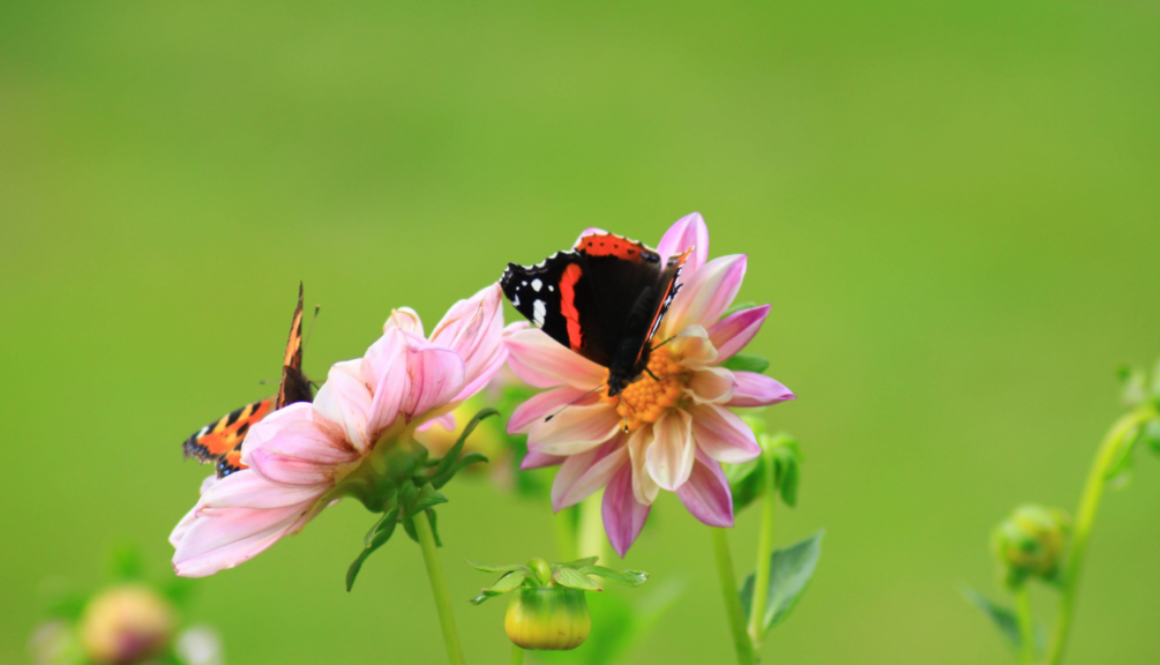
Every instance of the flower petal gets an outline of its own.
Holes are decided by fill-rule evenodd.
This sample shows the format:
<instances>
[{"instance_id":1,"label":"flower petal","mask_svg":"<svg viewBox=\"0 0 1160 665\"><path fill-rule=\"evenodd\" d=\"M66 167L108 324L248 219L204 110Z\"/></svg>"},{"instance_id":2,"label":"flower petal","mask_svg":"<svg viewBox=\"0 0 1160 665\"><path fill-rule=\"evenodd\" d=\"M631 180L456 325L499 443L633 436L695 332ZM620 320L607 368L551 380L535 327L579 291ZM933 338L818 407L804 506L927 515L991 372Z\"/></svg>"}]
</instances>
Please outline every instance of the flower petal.
<instances>
[{"instance_id":1,"label":"flower petal","mask_svg":"<svg viewBox=\"0 0 1160 665\"><path fill-rule=\"evenodd\" d=\"M658 245L658 251L662 257L667 257L680 254L690 247L696 247L686 263L687 274L691 274L704 265L707 259L709 250L709 236L707 226L700 212L694 212L677 220L667 231Z\"/></svg>"},{"instance_id":2,"label":"flower petal","mask_svg":"<svg viewBox=\"0 0 1160 665\"><path fill-rule=\"evenodd\" d=\"M711 341L708 332L703 326L694 324L686 327L673 337L670 343L672 354L679 359L683 366L693 368L701 368L718 363L718 352Z\"/></svg>"},{"instance_id":3,"label":"flower petal","mask_svg":"<svg viewBox=\"0 0 1160 665\"><path fill-rule=\"evenodd\" d=\"M735 373L727 369L719 367L710 367L694 371L686 386L686 392L692 396L695 403L726 403L732 398L735 387Z\"/></svg>"},{"instance_id":4,"label":"flower petal","mask_svg":"<svg viewBox=\"0 0 1160 665\"><path fill-rule=\"evenodd\" d=\"M518 321L510 324L504 329L504 345L508 348L507 365L512 374L521 381L535 388L548 388L559 386L562 382L554 378L541 374L523 363L515 355L510 352L511 348L509 342L512 335L523 330L531 329L531 323L524 321Z\"/></svg>"},{"instance_id":5,"label":"flower petal","mask_svg":"<svg viewBox=\"0 0 1160 665\"><path fill-rule=\"evenodd\" d=\"M220 509L225 508L274 509L313 504L329 487L325 486L302 484L286 484L276 481L253 469L246 469L234 473L224 478L207 493L200 503L202 508Z\"/></svg>"},{"instance_id":6,"label":"flower petal","mask_svg":"<svg viewBox=\"0 0 1160 665\"><path fill-rule=\"evenodd\" d=\"M585 391L565 386L545 391L530 398L514 410L508 424L507 428L508 434L527 434L533 424L585 395Z\"/></svg>"},{"instance_id":7,"label":"flower petal","mask_svg":"<svg viewBox=\"0 0 1160 665\"><path fill-rule=\"evenodd\" d=\"M652 506L639 503L635 498L632 487L632 470L630 465L623 465L608 484L603 497L602 506L602 516L606 533L612 546L619 556L623 558L642 530L650 510Z\"/></svg>"},{"instance_id":8,"label":"flower petal","mask_svg":"<svg viewBox=\"0 0 1160 665\"><path fill-rule=\"evenodd\" d=\"M253 456L258 450L291 457L312 463L333 465L347 463L357 458L358 452L346 441L344 431L316 411L311 404L302 402L292 404L276 411L259 422L248 433L243 447L242 462L248 466L253 466Z\"/></svg>"},{"instance_id":9,"label":"flower petal","mask_svg":"<svg viewBox=\"0 0 1160 665\"><path fill-rule=\"evenodd\" d=\"M734 464L741 464L757 458L761 453L752 429L739 417L728 409L713 404L693 405L689 410L693 418L693 435L699 450L713 460Z\"/></svg>"},{"instance_id":10,"label":"flower petal","mask_svg":"<svg viewBox=\"0 0 1160 665\"><path fill-rule=\"evenodd\" d=\"M529 450L522 461L520 466L520 470L528 470L559 465L569 458L565 456L560 456Z\"/></svg>"},{"instance_id":11,"label":"flower petal","mask_svg":"<svg viewBox=\"0 0 1160 665\"><path fill-rule=\"evenodd\" d=\"M481 290L469 299L461 300L451 307L442 320L437 324L430 337L431 342L451 349L464 360L464 385L459 393L452 401L458 402L474 394L484 387L506 359L507 351L504 343L503 304L503 293L499 284L493 284Z\"/></svg>"},{"instance_id":12,"label":"flower petal","mask_svg":"<svg viewBox=\"0 0 1160 665\"><path fill-rule=\"evenodd\" d=\"M341 428L347 440L359 451L365 451L369 446L368 423L373 397L369 388L362 378L362 358L336 363L330 369L327 380L316 397L313 406L318 413Z\"/></svg>"},{"instance_id":13,"label":"flower petal","mask_svg":"<svg viewBox=\"0 0 1160 665\"><path fill-rule=\"evenodd\" d=\"M646 505L652 505L659 493L659 487L648 472L647 465L647 450L655 440L653 427L641 427L631 434L628 443L631 465L633 470L632 479L632 487L637 502Z\"/></svg>"},{"instance_id":14,"label":"flower petal","mask_svg":"<svg viewBox=\"0 0 1160 665\"><path fill-rule=\"evenodd\" d=\"M515 331L508 337L507 343L510 354L509 364L523 380L528 380L516 369L518 365L526 366L539 376L548 378L555 382L551 385L565 384L585 390L590 390L605 383L608 375L607 370L557 342L541 330L534 328Z\"/></svg>"},{"instance_id":15,"label":"flower petal","mask_svg":"<svg viewBox=\"0 0 1160 665\"><path fill-rule=\"evenodd\" d=\"M572 406L562 411L550 420L538 420L530 429L527 442L528 448L541 452L556 455L574 455L590 449L610 439L617 433L621 418L615 407L611 404L603 402L587 406Z\"/></svg>"},{"instance_id":16,"label":"flower petal","mask_svg":"<svg viewBox=\"0 0 1160 665\"><path fill-rule=\"evenodd\" d=\"M733 372L735 384L732 398L726 405L733 407L749 407L764 406L795 399L797 398L790 390L777 381L765 375L746 371Z\"/></svg>"},{"instance_id":17,"label":"flower petal","mask_svg":"<svg viewBox=\"0 0 1160 665\"><path fill-rule=\"evenodd\" d=\"M746 271L747 255L730 255L713 259L691 274L674 300L667 316L665 326L669 336L691 325L712 326L729 309L741 286Z\"/></svg>"},{"instance_id":18,"label":"flower petal","mask_svg":"<svg viewBox=\"0 0 1160 665\"><path fill-rule=\"evenodd\" d=\"M424 336L424 328L421 320L418 314L412 308L406 307L397 309L393 309L391 315L385 323L383 327L384 333L388 332L393 329L397 329L416 334L420 336Z\"/></svg>"},{"instance_id":19,"label":"flower petal","mask_svg":"<svg viewBox=\"0 0 1160 665\"><path fill-rule=\"evenodd\" d=\"M677 495L688 510L699 520L707 525L717 527L733 527L733 508L729 483L719 463L707 457L704 453L698 452L693 470L687 482L677 491Z\"/></svg>"},{"instance_id":20,"label":"flower petal","mask_svg":"<svg viewBox=\"0 0 1160 665\"><path fill-rule=\"evenodd\" d=\"M718 353L717 362L722 362L741 351L753 338L761 328L771 308L769 304L737 311L721 320L709 329L709 336Z\"/></svg>"},{"instance_id":21,"label":"flower petal","mask_svg":"<svg viewBox=\"0 0 1160 665\"><path fill-rule=\"evenodd\" d=\"M397 419L405 401L412 390L411 376L408 365L407 334L400 329L390 329L366 351L362 367L362 378L372 389L373 398L368 417L368 437L372 441Z\"/></svg>"},{"instance_id":22,"label":"flower petal","mask_svg":"<svg viewBox=\"0 0 1160 665\"><path fill-rule=\"evenodd\" d=\"M284 536L295 531L305 523L307 506L290 506L283 508L269 509L230 508L215 510L203 508L178 543L173 559L174 571L182 577L203 577L239 565L268 548Z\"/></svg>"},{"instance_id":23,"label":"flower petal","mask_svg":"<svg viewBox=\"0 0 1160 665\"><path fill-rule=\"evenodd\" d=\"M686 482L692 470L696 448L691 431L692 419L688 413L680 409L667 411L653 426L655 439L646 451L646 463L650 475L661 488L671 491L675 491Z\"/></svg>"},{"instance_id":24,"label":"flower petal","mask_svg":"<svg viewBox=\"0 0 1160 665\"><path fill-rule=\"evenodd\" d=\"M623 434L598 447L581 454L569 457L562 465L555 478L551 492L553 511L558 511L576 504L607 484L613 475L624 465L628 458L628 454Z\"/></svg>"},{"instance_id":25,"label":"flower petal","mask_svg":"<svg viewBox=\"0 0 1160 665\"><path fill-rule=\"evenodd\" d=\"M449 404L462 388L464 383L464 362L457 353L445 347L433 345L424 340L408 337L407 363L411 381L411 390L402 407L409 420L418 418L430 410Z\"/></svg>"}]
</instances>

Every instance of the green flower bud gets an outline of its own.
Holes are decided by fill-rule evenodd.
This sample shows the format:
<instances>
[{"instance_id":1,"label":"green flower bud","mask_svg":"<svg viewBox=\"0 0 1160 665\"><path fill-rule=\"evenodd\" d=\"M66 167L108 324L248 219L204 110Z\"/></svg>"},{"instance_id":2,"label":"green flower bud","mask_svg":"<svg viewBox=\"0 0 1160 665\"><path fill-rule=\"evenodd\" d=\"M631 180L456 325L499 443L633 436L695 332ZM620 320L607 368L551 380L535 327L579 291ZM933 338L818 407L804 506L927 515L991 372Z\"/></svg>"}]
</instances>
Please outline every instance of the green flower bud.
<instances>
[{"instance_id":1,"label":"green flower bud","mask_svg":"<svg viewBox=\"0 0 1160 665\"><path fill-rule=\"evenodd\" d=\"M1005 583L1012 588L1020 587L1029 577L1036 577L1048 583L1056 583L1067 550L1071 527L1070 517L1061 510L1030 504L1018 507L1009 518L997 526L992 536L993 551L1000 564Z\"/></svg>"},{"instance_id":2,"label":"green flower bud","mask_svg":"<svg viewBox=\"0 0 1160 665\"><path fill-rule=\"evenodd\" d=\"M568 650L576 648L586 640L591 631L591 619L585 597L585 592L577 589L556 586L545 588L521 588L513 593L505 618L505 629L510 640L523 649L536 650Z\"/></svg>"}]
</instances>

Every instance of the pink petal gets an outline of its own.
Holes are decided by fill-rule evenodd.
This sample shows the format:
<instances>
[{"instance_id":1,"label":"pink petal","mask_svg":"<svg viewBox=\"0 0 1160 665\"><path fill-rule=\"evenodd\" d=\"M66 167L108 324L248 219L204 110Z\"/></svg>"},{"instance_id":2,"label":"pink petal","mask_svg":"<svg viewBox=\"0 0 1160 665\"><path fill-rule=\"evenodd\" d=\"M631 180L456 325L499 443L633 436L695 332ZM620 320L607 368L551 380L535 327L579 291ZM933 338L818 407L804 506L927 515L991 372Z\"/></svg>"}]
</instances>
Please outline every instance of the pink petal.
<instances>
[{"instance_id":1,"label":"pink petal","mask_svg":"<svg viewBox=\"0 0 1160 665\"><path fill-rule=\"evenodd\" d=\"M361 359L338 362L331 367L327 380L316 397L313 406L318 413L338 426L345 434L346 439L359 451L365 451L369 446L368 423L373 397L369 388L362 378Z\"/></svg>"},{"instance_id":2,"label":"pink petal","mask_svg":"<svg viewBox=\"0 0 1160 665\"><path fill-rule=\"evenodd\" d=\"M732 399L736 381L734 372L720 367L710 367L702 369L693 372L686 386L686 392L691 394L696 403L726 403Z\"/></svg>"},{"instance_id":3,"label":"pink petal","mask_svg":"<svg viewBox=\"0 0 1160 665\"><path fill-rule=\"evenodd\" d=\"M522 461L520 467L521 470L528 470L559 465L563 463L569 457L552 455L533 450L529 450Z\"/></svg>"},{"instance_id":4,"label":"pink petal","mask_svg":"<svg viewBox=\"0 0 1160 665\"><path fill-rule=\"evenodd\" d=\"M330 487L315 485L297 484L289 485L278 482L251 468L236 472L228 476L215 485L213 489L205 495L200 503L202 508L220 509L225 508L274 509L294 506L311 505Z\"/></svg>"},{"instance_id":5,"label":"pink petal","mask_svg":"<svg viewBox=\"0 0 1160 665\"><path fill-rule=\"evenodd\" d=\"M509 434L527 434L533 424L537 421L565 407L585 395L585 391L565 386L540 393L527 400L514 410L508 424L507 430Z\"/></svg>"},{"instance_id":6,"label":"pink petal","mask_svg":"<svg viewBox=\"0 0 1160 665\"><path fill-rule=\"evenodd\" d=\"M558 511L576 504L607 484L611 478L626 462L628 455L623 436L618 436L600 446L584 453L570 457L563 463L554 481L551 492L553 510Z\"/></svg>"},{"instance_id":7,"label":"pink petal","mask_svg":"<svg viewBox=\"0 0 1160 665\"><path fill-rule=\"evenodd\" d=\"M733 371L735 384L732 398L726 405L733 407L753 407L770 405L785 401L796 399L795 395L787 388L777 381L762 374L744 371Z\"/></svg>"},{"instance_id":8,"label":"pink petal","mask_svg":"<svg viewBox=\"0 0 1160 665\"><path fill-rule=\"evenodd\" d=\"M746 271L747 259L746 255L732 255L713 259L691 274L674 300L666 318L665 326L670 336L692 325L700 325L707 328L715 324L730 307L740 288Z\"/></svg>"},{"instance_id":9,"label":"pink petal","mask_svg":"<svg viewBox=\"0 0 1160 665\"><path fill-rule=\"evenodd\" d=\"M632 470L632 487L637 502L646 505L652 505L659 493L659 487L650 475L647 469L647 451L654 441L654 428L646 426L638 429L630 435L628 445Z\"/></svg>"},{"instance_id":10,"label":"pink petal","mask_svg":"<svg viewBox=\"0 0 1160 665\"><path fill-rule=\"evenodd\" d=\"M429 410L447 405L462 388L464 383L464 361L453 351L444 347L432 345L423 340L409 339L407 360L411 381L411 390L402 408L410 420L421 416Z\"/></svg>"},{"instance_id":11,"label":"pink petal","mask_svg":"<svg viewBox=\"0 0 1160 665\"><path fill-rule=\"evenodd\" d=\"M608 232L603 229L596 227L588 227L581 232L573 246L574 247L578 247L582 239L586 236L594 234L607 234Z\"/></svg>"},{"instance_id":12,"label":"pink petal","mask_svg":"<svg viewBox=\"0 0 1160 665\"><path fill-rule=\"evenodd\" d=\"M433 330L430 342L449 348L458 354L464 361L464 386L453 401L461 401L481 390L505 361L507 352L503 340L503 293L499 284L491 284L470 298L457 302Z\"/></svg>"},{"instance_id":13,"label":"pink petal","mask_svg":"<svg viewBox=\"0 0 1160 665\"><path fill-rule=\"evenodd\" d=\"M424 336L424 328L421 320L418 314L412 308L404 307L405 308L393 309L391 315L385 323L383 328L385 333L393 329L397 329L416 334L420 336Z\"/></svg>"},{"instance_id":14,"label":"pink petal","mask_svg":"<svg viewBox=\"0 0 1160 665\"><path fill-rule=\"evenodd\" d=\"M741 310L729 315L714 325L709 330L710 339L718 352L717 362L723 362L739 352L749 343L761 328L771 308L769 304L757 307Z\"/></svg>"},{"instance_id":15,"label":"pink petal","mask_svg":"<svg viewBox=\"0 0 1160 665\"><path fill-rule=\"evenodd\" d=\"M684 410L668 410L653 426L655 439L646 451L646 463L650 475L661 488L671 491L675 491L686 482L692 470L696 448L691 432L692 418Z\"/></svg>"},{"instance_id":16,"label":"pink petal","mask_svg":"<svg viewBox=\"0 0 1160 665\"><path fill-rule=\"evenodd\" d=\"M368 416L368 436L372 441L384 430L396 421L412 388L411 376L408 364L407 334L400 329L390 329L366 351L362 367L362 378L372 389L373 397Z\"/></svg>"},{"instance_id":17,"label":"pink petal","mask_svg":"<svg viewBox=\"0 0 1160 665\"><path fill-rule=\"evenodd\" d=\"M507 358L508 369L521 381L535 388L549 388L560 385L561 381L539 373L521 362L514 354L510 353L510 338L516 333L523 330L532 329L530 323L525 321L518 321L508 325L504 330L504 345L509 351Z\"/></svg>"},{"instance_id":18,"label":"pink petal","mask_svg":"<svg viewBox=\"0 0 1160 665\"><path fill-rule=\"evenodd\" d=\"M528 434L528 448L554 455L574 455L595 447L613 437L619 429L621 418L612 404L606 403L599 403L587 406L573 406L566 409L548 421L540 420L535 422Z\"/></svg>"},{"instance_id":19,"label":"pink petal","mask_svg":"<svg viewBox=\"0 0 1160 665\"><path fill-rule=\"evenodd\" d=\"M337 466L321 464L260 449L250 455L248 464L262 476L276 483L297 486L316 487L321 484L330 484L333 480Z\"/></svg>"},{"instance_id":20,"label":"pink petal","mask_svg":"<svg viewBox=\"0 0 1160 665\"><path fill-rule=\"evenodd\" d=\"M741 464L757 458L761 453L752 429L739 417L728 409L710 404L692 406L689 410L693 418L693 435L699 450L713 460L734 464Z\"/></svg>"},{"instance_id":21,"label":"pink petal","mask_svg":"<svg viewBox=\"0 0 1160 665\"><path fill-rule=\"evenodd\" d=\"M690 247L696 247L686 263L686 275L693 273L705 264L709 250L709 236L707 226L699 212L695 212L681 218L674 223L664 235L658 247L658 251L662 257L667 257L680 254Z\"/></svg>"},{"instance_id":22,"label":"pink petal","mask_svg":"<svg viewBox=\"0 0 1160 665\"><path fill-rule=\"evenodd\" d=\"M422 432L430 430L433 427L438 426L450 433L454 433L457 428L457 422L454 413L448 413L440 416L427 421L415 429L417 431Z\"/></svg>"},{"instance_id":23,"label":"pink petal","mask_svg":"<svg viewBox=\"0 0 1160 665\"><path fill-rule=\"evenodd\" d=\"M698 452L693 471L688 480L677 492L678 497L690 512L699 520L707 525L717 527L733 527L733 508L729 483L719 463Z\"/></svg>"},{"instance_id":24,"label":"pink petal","mask_svg":"<svg viewBox=\"0 0 1160 665\"><path fill-rule=\"evenodd\" d=\"M173 558L174 571L182 577L203 577L239 565L268 548L284 536L295 531L304 524L307 506L290 506L285 508L267 509L228 508L215 511L211 509L202 510L180 540Z\"/></svg>"},{"instance_id":25,"label":"pink petal","mask_svg":"<svg viewBox=\"0 0 1160 665\"><path fill-rule=\"evenodd\" d=\"M535 374L552 380L552 385L564 384L585 390L590 390L606 383L608 374L607 370L558 343L541 330L531 328L514 332L508 337L509 365L522 379L527 380L516 367L521 365L531 369Z\"/></svg>"},{"instance_id":26,"label":"pink petal","mask_svg":"<svg viewBox=\"0 0 1160 665\"><path fill-rule=\"evenodd\" d=\"M650 510L651 506L639 503L635 498L632 487L632 468L628 465L623 465L608 484L603 497L602 506L602 517L609 540L617 554L623 558L642 530Z\"/></svg>"},{"instance_id":27,"label":"pink petal","mask_svg":"<svg viewBox=\"0 0 1160 665\"><path fill-rule=\"evenodd\" d=\"M293 457L307 462L332 465L348 463L358 458L358 452L347 442L343 431L319 413L308 403L295 403L276 411L255 425L248 433L243 447L242 462L251 467L253 456L258 451Z\"/></svg>"},{"instance_id":28,"label":"pink petal","mask_svg":"<svg viewBox=\"0 0 1160 665\"><path fill-rule=\"evenodd\" d=\"M680 362L683 366L691 368L700 368L717 364L719 353L711 341L707 330L699 324L694 324L685 327L677 333L669 344L674 357L680 358Z\"/></svg>"}]
</instances>

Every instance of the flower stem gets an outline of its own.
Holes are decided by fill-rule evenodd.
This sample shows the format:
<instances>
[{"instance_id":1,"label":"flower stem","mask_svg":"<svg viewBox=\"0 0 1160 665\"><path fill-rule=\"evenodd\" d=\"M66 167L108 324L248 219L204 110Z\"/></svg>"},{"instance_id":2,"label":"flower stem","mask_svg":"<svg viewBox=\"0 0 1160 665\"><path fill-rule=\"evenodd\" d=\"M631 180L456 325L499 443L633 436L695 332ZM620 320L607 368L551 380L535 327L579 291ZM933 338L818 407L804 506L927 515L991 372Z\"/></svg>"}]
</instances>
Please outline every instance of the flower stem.
<instances>
[{"instance_id":1,"label":"flower stem","mask_svg":"<svg viewBox=\"0 0 1160 665\"><path fill-rule=\"evenodd\" d=\"M602 509L603 489L580 502L580 516L578 554L579 558L594 556L599 556L601 561L607 561L607 541L603 526Z\"/></svg>"},{"instance_id":2,"label":"flower stem","mask_svg":"<svg viewBox=\"0 0 1160 665\"><path fill-rule=\"evenodd\" d=\"M439 616L449 661L453 665L466 665L458 634L447 584L438 555L433 533L428 519L425 514L419 514L414 520L415 530L418 535Z\"/></svg>"},{"instance_id":3,"label":"flower stem","mask_svg":"<svg viewBox=\"0 0 1160 665\"><path fill-rule=\"evenodd\" d=\"M745 618L735 577L728 539L728 532L725 528L709 527L713 543L719 579L727 616L733 637L739 665L753 665L757 662L753 647L746 630Z\"/></svg>"},{"instance_id":4,"label":"flower stem","mask_svg":"<svg viewBox=\"0 0 1160 665\"><path fill-rule=\"evenodd\" d=\"M1063 582L1056 622L1046 661L1047 665L1057 665L1061 663L1072 620L1086 549L1106 484L1108 473L1120 458L1122 442L1136 427L1160 415L1155 404L1149 403L1129 412L1115 423L1102 442L1088 477L1077 514L1073 539L1063 575Z\"/></svg>"},{"instance_id":5,"label":"flower stem","mask_svg":"<svg viewBox=\"0 0 1160 665\"><path fill-rule=\"evenodd\" d=\"M760 647L764 634L764 625L772 561L774 521L777 493L775 461L771 452L767 450L764 454L765 472L763 506L756 565L755 581L748 632L755 649Z\"/></svg>"},{"instance_id":6,"label":"flower stem","mask_svg":"<svg viewBox=\"0 0 1160 665\"><path fill-rule=\"evenodd\" d=\"M1036 654L1035 636L1028 588L1028 584L1023 584L1013 592L1021 640L1020 660L1025 665L1031 665L1035 662Z\"/></svg>"},{"instance_id":7,"label":"flower stem","mask_svg":"<svg viewBox=\"0 0 1160 665\"><path fill-rule=\"evenodd\" d=\"M524 650L513 642L512 648L511 665L522 665L524 661Z\"/></svg>"}]
</instances>

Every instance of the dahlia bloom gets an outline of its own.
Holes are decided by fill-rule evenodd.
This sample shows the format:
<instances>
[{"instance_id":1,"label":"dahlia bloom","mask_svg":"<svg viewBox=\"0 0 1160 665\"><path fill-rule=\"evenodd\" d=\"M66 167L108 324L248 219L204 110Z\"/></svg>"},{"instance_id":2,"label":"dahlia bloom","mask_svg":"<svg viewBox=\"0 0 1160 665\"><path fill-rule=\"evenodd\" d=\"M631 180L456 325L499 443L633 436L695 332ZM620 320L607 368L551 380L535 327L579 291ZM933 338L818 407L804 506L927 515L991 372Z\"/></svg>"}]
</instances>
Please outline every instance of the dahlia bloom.
<instances>
[{"instance_id":1,"label":"dahlia bloom","mask_svg":"<svg viewBox=\"0 0 1160 665\"><path fill-rule=\"evenodd\" d=\"M719 463L744 463L761 454L753 432L729 407L753 407L773 404L795 398L784 385L760 373L730 370L721 365L742 350L759 331L771 307L765 304L727 314L741 286L748 262L745 254L708 259L709 232L700 214L694 213L677 221L663 237L657 249L663 258L695 248L685 267L683 285L654 339L648 367L655 379L646 374L614 397L592 389L607 384L608 371L558 343L538 329L515 323L505 331L511 370L536 388L550 388L519 406L508 423L509 433L527 433L529 453L521 467L526 469L561 464L551 492L554 510L564 509L606 486L602 509L606 532L614 548L622 557L638 535L660 490L674 491L694 517L711 526L733 526L731 490Z\"/></svg>"},{"instance_id":2,"label":"dahlia bloom","mask_svg":"<svg viewBox=\"0 0 1160 665\"><path fill-rule=\"evenodd\" d=\"M503 342L502 293L496 284L454 305L427 339L419 316L411 309L395 310L384 326L384 333L361 358L335 363L313 403L294 403L267 416L250 430L244 442L242 461L249 467L219 480L208 478L203 484L201 498L169 536L176 550L173 563L178 576L201 577L235 566L255 556L286 535L296 533L335 498L335 486L375 452L412 439L416 430L439 421L447 424L454 407L484 387L507 358Z\"/></svg>"}]
</instances>

